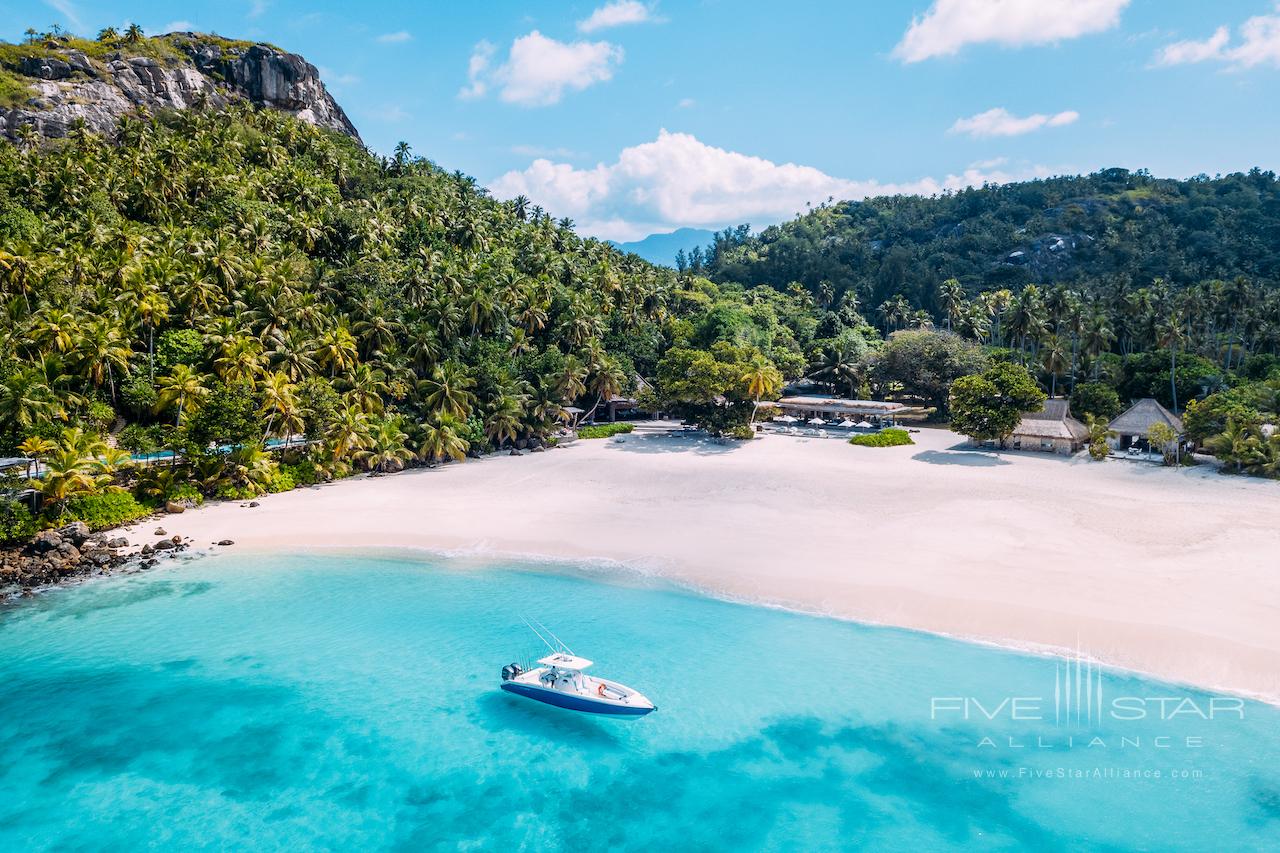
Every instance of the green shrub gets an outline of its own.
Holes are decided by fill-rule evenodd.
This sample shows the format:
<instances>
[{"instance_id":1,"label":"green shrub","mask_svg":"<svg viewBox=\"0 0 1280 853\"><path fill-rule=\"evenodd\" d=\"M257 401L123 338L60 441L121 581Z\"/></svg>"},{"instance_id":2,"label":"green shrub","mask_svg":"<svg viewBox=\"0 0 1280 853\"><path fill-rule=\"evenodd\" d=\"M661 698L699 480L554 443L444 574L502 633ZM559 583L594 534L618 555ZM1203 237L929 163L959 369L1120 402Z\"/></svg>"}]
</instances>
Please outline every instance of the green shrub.
<instances>
[{"instance_id":1,"label":"green shrub","mask_svg":"<svg viewBox=\"0 0 1280 853\"><path fill-rule=\"evenodd\" d=\"M130 424L122 429L117 435L117 443L119 447L135 453L149 454L154 453L163 447L163 430L159 425L145 426L138 424Z\"/></svg>"},{"instance_id":2,"label":"green shrub","mask_svg":"<svg viewBox=\"0 0 1280 853\"><path fill-rule=\"evenodd\" d=\"M115 412L110 405L104 402L95 400L90 403L82 420L87 429L99 435L106 435L114 425L117 417Z\"/></svg>"},{"instance_id":3,"label":"green shrub","mask_svg":"<svg viewBox=\"0 0 1280 853\"><path fill-rule=\"evenodd\" d=\"M11 109L18 108L26 104L28 100L35 96L35 92L31 89L21 77L6 70L0 68L0 108Z\"/></svg>"},{"instance_id":4,"label":"green shrub","mask_svg":"<svg viewBox=\"0 0 1280 853\"><path fill-rule=\"evenodd\" d=\"M63 524L75 521L82 521L93 531L112 528L131 522L149 515L151 510L137 501L131 493L124 491L114 491L96 494L75 496L67 500L64 511L57 519L58 523Z\"/></svg>"},{"instance_id":5,"label":"green shrub","mask_svg":"<svg viewBox=\"0 0 1280 853\"><path fill-rule=\"evenodd\" d=\"M289 491L296 487L296 483L292 476L286 471L281 469L276 469L269 477L266 482L266 489L268 493L277 493Z\"/></svg>"},{"instance_id":6,"label":"green shrub","mask_svg":"<svg viewBox=\"0 0 1280 853\"><path fill-rule=\"evenodd\" d=\"M240 486L228 483L222 485L217 488L215 493L216 497L226 500L246 500L258 497L263 493L251 484Z\"/></svg>"},{"instance_id":7,"label":"green shrub","mask_svg":"<svg viewBox=\"0 0 1280 853\"><path fill-rule=\"evenodd\" d=\"M728 436L736 440L750 440L754 437L755 431L750 425L743 424L732 427L728 432Z\"/></svg>"},{"instance_id":8,"label":"green shrub","mask_svg":"<svg viewBox=\"0 0 1280 853\"><path fill-rule=\"evenodd\" d=\"M312 460L304 458L295 463L289 464L280 464L279 469L280 473L289 477L296 486L307 486L314 485L322 481L323 477Z\"/></svg>"},{"instance_id":9,"label":"green shrub","mask_svg":"<svg viewBox=\"0 0 1280 853\"><path fill-rule=\"evenodd\" d=\"M876 433L855 436L849 439L850 444L867 447L889 447L915 444L906 429L888 428Z\"/></svg>"},{"instance_id":10,"label":"green shrub","mask_svg":"<svg viewBox=\"0 0 1280 853\"><path fill-rule=\"evenodd\" d=\"M594 439L607 438L615 435L633 432L634 426L628 423L611 423L609 424L587 425L578 429L578 437L585 439Z\"/></svg>"},{"instance_id":11,"label":"green shrub","mask_svg":"<svg viewBox=\"0 0 1280 853\"><path fill-rule=\"evenodd\" d=\"M35 518L24 504L18 501L10 499L0 499L0 544L8 545L22 543L34 536L38 526Z\"/></svg>"},{"instance_id":12,"label":"green shrub","mask_svg":"<svg viewBox=\"0 0 1280 853\"><path fill-rule=\"evenodd\" d=\"M189 483L183 483L172 490L169 495L168 500L181 503L188 502L196 506L201 505L204 501L204 497L196 485Z\"/></svg>"}]
</instances>

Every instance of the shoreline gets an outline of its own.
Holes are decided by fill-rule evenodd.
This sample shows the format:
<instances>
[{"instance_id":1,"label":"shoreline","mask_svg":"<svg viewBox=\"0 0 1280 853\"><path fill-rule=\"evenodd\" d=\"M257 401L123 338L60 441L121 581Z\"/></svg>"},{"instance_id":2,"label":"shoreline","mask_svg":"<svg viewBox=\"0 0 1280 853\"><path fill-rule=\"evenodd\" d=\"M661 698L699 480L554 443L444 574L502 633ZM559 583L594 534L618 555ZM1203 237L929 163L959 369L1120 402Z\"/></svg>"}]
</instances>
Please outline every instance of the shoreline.
<instances>
[{"instance_id":1,"label":"shoreline","mask_svg":"<svg viewBox=\"0 0 1280 853\"><path fill-rule=\"evenodd\" d=\"M661 573L605 557L588 557L572 560L546 555L490 551L448 551L422 546L390 546L367 549L345 546L315 548L245 548L234 553L248 557L359 555L438 566L443 561L448 569L461 572L499 569L568 575L597 582L613 583L621 579L636 579L664 586L682 594L711 599L736 606L765 608L805 617L846 622L869 628L908 632L1038 658L1081 660L1122 675L1206 693L1225 694L1280 708L1280 695L1270 695L1224 685L1204 684L1112 663L1089 655L1081 655L1076 648L1028 642L1004 641L846 616L800 604L738 597ZM162 561L153 568L176 568L175 564L232 553L224 550L214 552L207 548ZM62 588L51 585L42 591ZM135 571L116 574L139 574Z\"/></svg>"},{"instance_id":2,"label":"shoreline","mask_svg":"<svg viewBox=\"0 0 1280 853\"><path fill-rule=\"evenodd\" d=\"M1280 515L1280 491L1267 481L1246 481L1122 462L1096 463L1038 454L982 453L960 447L957 435L925 429L914 446L883 449L849 447L841 441L772 436L740 447L680 436L591 441L515 460L498 457L374 478L362 477L263 497L257 509L228 501L167 518L166 524L191 542L192 550L222 552L209 542L234 539L233 554L382 549L462 559L616 567L729 601L910 630L1032 654L1084 654L1107 667L1280 705L1280 639L1270 629L1280 598L1280 574L1269 566L1280 540L1266 520ZM135 525L129 541L143 543L149 531ZM1066 506L1046 523L1045 507Z\"/></svg>"}]
</instances>

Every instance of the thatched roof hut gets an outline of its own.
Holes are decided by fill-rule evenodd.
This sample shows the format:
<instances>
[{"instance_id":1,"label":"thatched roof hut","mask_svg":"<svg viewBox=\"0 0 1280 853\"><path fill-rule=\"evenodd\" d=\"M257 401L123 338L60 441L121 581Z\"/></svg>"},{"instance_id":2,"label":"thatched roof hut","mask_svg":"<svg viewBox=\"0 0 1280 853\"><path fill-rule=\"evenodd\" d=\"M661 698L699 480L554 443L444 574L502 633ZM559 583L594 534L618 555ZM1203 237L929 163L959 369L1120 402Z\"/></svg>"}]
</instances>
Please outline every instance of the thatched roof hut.
<instances>
[{"instance_id":1,"label":"thatched roof hut","mask_svg":"<svg viewBox=\"0 0 1280 853\"><path fill-rule=\"evenodd\" d=\"M1071 416L1068 399L1054 398L1046 401L1041 411L1024 413L1021 421L1010 437L1010 442L1016 449L1039 450L1050 452L1072 453L1078 450L1088 442L1089 432L1085 424Z\"/></svg>"},{"instance_id":2,"label":"thatched roof hut","mask_svg":"<svg viewBox=\"0 0 1280 853\"><path fill-rule=\"evenodd\" d=\"M1153 398L1147 398L1140 400L1119 416L1110 422L1109 429L1122 437L1133 437L1146 438L1152 426L1157 423L1162 423L1170 427L1176 435L1183 435L1184 427L1181 418L1169 411Z\"/></svg>"}]
</instances>

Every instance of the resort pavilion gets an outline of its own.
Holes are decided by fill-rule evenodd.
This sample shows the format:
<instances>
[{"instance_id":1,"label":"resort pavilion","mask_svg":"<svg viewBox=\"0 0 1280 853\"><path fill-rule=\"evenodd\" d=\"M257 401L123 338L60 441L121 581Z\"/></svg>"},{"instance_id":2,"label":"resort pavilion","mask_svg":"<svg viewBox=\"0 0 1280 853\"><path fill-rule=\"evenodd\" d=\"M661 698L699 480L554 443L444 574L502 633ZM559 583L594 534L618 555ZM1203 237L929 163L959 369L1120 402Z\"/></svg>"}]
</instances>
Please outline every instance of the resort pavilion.
<instances>
[{"instance_id":1,"label":"resort pavilion","mask_svg":"<svg viewBox=\"0 0 1280 853\"><path fill-rule=\"evenodd\" d=\"M1114 449L1123 451L1135 446L1150 449L1147 440L1151 427L1157 423L1163 423L1171 428L1175 436L1181 439L1185 431L1181 418L1169 411L1153 398L1146 398L1140 400L1119 416L1110 422L1109 429L1115 436L1108 441Z\"/></svg>"},{"instance_id":2,"label":"resort pavilion","mask_svg":"<svg viewBox=\"0 0 1280 853\"><path fill-rule=\"evenodd\" d=\"M850 420L869 423L876 427L895 426L899 417L923 415L924 409L895 402L862 400L816 396L786 396L774 402L760 404L781 410L782 415L793 417L806 422L816 418L831 422Z\"/></svg>"},{"instance_id":3,"label":"resort pavilion","mask_svg":"<svg viewBox=\"0 0 1280 853\"><path fill-rule=\"evenodd\" d=\"M1080 450L1088 443L1089 431L1086 425L1071 415L1069 401L1063 398L1054 398L1046 401L1041 411L1023 413L1021 422L1008 439L1008 446L1015 449L1071 454Z\"/></svg>"}]
</instances>

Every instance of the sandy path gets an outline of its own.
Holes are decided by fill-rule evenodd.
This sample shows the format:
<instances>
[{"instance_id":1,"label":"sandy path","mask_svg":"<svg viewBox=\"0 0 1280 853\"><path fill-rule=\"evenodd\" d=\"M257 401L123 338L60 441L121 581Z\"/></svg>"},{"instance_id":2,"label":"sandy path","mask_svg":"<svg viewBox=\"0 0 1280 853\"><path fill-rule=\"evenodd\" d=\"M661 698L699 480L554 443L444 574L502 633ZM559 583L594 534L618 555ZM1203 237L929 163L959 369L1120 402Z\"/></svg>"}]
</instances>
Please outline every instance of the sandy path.
<instances>
[{"instance_id":1,"label":"sandy path","mask_svg":"<svg viewBox=\"0 0 1280 853\"><path fill-rule=\"evenodd\" d=\"M225 537L236 541L235 550L401 547L579 560L617 560L722 594L877 622L1026 647L1081 648L1105 662L1181 681L1280 699L1280 484L1117 461L1102 464L1032 453L989 454L966 451L951 432L923 430L914 447L869 450L837 441L774 436L737 447L678 437L629 437L624 441L593 441L517 459L504 456L264 497L257 509L226 502L165 520L169 532L191 537L198 548ZM134 542L151 538L149 525L135 529Z\"/></svg>"}]
</instances>

